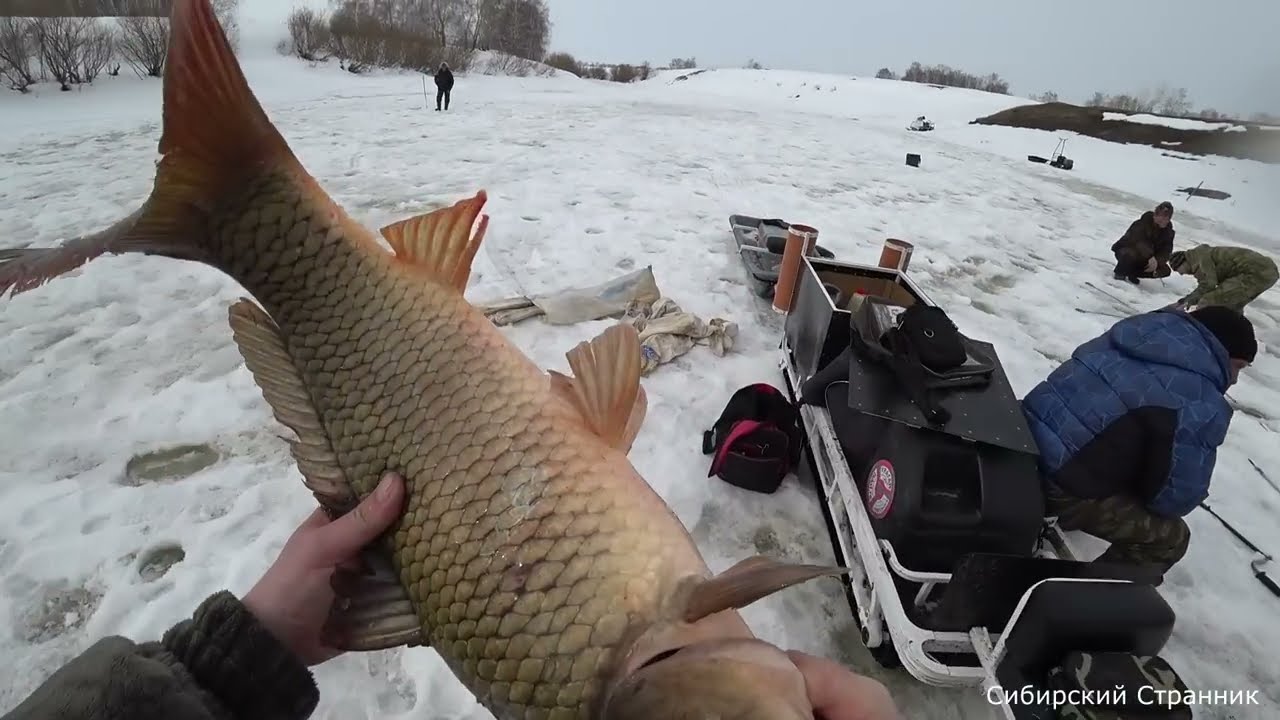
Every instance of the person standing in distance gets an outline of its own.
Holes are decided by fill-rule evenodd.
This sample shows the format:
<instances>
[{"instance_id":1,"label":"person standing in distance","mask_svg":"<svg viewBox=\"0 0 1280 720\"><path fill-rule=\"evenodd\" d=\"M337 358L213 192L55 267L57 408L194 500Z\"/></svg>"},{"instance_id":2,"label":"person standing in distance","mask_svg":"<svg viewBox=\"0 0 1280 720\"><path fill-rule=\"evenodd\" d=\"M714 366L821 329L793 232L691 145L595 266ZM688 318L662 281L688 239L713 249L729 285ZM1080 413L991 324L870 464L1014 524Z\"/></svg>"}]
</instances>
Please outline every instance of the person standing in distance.
<instances>
[{"instance_id":1,"label":"person standing in distance","mask_svg":"<svg viewBox=\"0 0 1280 720\"><path fill-rule=\"evenodd\" d=\"M449 106L451 91L454 85L454 77L447 63L442 61L434 76L434 80L437 87L437 92L436 101L437 105L436 110L441 112L443 100L443 109L447 111Z\"/></svg>"}]
</instances>

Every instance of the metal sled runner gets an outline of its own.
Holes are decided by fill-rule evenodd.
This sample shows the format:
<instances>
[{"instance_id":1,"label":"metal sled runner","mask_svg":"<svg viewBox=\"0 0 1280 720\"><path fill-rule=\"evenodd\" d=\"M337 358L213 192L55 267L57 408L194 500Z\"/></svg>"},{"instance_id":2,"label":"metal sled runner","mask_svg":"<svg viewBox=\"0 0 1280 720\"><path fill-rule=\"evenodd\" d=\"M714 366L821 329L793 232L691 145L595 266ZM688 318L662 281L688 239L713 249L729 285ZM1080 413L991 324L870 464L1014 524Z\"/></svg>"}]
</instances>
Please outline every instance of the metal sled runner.
<instances>
[{"instance_id":1,"label":"metal sled runner","mask_svg":"<svg viewBox=\"0 0 1280 720\"><path fill-rule=\"evenodd\" d=\"M1008 701L1008 694L1028 687L1046 692L1045 676L1069 654L1080 652L1148 658L1158 655L1172 633L1175 615L1141 569L1077 561L1055 523L1045 520L1034 445L992 345L968 339L972 356L995 361L987 383L960 385L945 399L954 419L943 428L933 427L894 385L886 369L849 351L851 313L835 305L833 298L872 294L906 305L917 302L933 304L903 273L806 257L783 339L781 368L788 391L800 408L807 449L798 473L810 476L821 495L838 561L852 569L845 587L866 647L881 665L904 668L918 680L932 685L977 687L1012 720L1056 717L1055 711L1043 704ZM837 380L826 382L835 366Z\"/></svg>"}]
</instances>

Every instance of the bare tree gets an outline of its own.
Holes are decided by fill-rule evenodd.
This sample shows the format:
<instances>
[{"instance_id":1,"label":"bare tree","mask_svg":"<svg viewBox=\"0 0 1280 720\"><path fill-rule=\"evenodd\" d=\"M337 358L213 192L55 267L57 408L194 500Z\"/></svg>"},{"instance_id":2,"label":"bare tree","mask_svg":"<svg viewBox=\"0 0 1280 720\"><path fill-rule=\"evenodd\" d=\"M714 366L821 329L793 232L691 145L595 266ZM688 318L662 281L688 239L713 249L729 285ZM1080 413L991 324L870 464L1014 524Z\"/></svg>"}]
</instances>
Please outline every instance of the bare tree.
<instances>
[{"instance_id":1,"label":"bare tree","mask_svg":"<svg viewBox=\"0 0 1280 720\"><path fill-rule=\"evenodd\" d=\"M292 52L302 59L310 61L324 60L328 56L332 41L328 20L310 8L297 8L288 16L287 25L292 44Z\"/></svg>"},{"instance_id":2,"label":"bare tree","mask_svg":"<svg viewBox=\"0 0 1280 720\"><path fill-rule=\"evenodd\" d=\"M440 47L449 47L451 39L455 39L454 30L459 26L463 9L461 0L420 0L422 16Z\"/></svg>"},{"instance_id":3,"label":"bare tree","mask_svg":"<svg viewBox=\"0 0 1280 720\"><path fill-rule=\"evenodd\" d=\"M119 52L139 77L162 77L167 55L168 33L168 19L154 17L130 17L120 19Z\"/></svg>"},{"instance_id":4,"label":"bare tree","mask_svg":"<svg viewBox=\"0 0 1280 720\"><path fill-rule=\"evenodd\" d=\"M692 57L687 58L673 58L670 63L670 69L674 69L678 70L685 69L694 69L697 67L696 58Z\"/></svg>"},{"instance_id":5,"label":"bare tree","mask_svg":"<svg viewBox=\"0 0 1280 720\"><path fill-rule=\"evenodd\" d=\"M64 91L69 91L72 84L78 84L84 81L81 74L82 68L82 61L94 21L88 18L54 17L38 18L34 23L41 61Z\"/></svg>"},{"instance_id":6,"label":"bare tree","mask_svg":"<svg viewBox=\"0 0 1280 720\"><path fill-rule=\"evenodd\" d=\"M877 71L875 77L879 79L890 79L888 80L896 79L895 73L890 69L886 67L883 67Z\"/></svg>"},{"instance_id":7,"label":"bare tree","mask_svg":"<svg viewBox=\"0 0 1280 720\"><path fill-rule=\"evenodd\" d=\"M82 82L92 83L111 62L115 54L117 37L116 31L113 25L91 19L80 57L79 74Z\"/></svg>"},{"instance_id":8,"label":"bare tree","mask_svg":"<svg viewBox=\"0 0 1280 720\"><path fill-rule=\"evenodd\" d=\"M32 58L36 56L38 46L32 21L13 17L2 17L0 21L0 74L9 84L11 88L20 92L28 92L28 88L36 82L36 76L32 67Z\"/></svg>"},{"instance_id":9,"label":"bare tree","mask_svg":"<svg viewBox=\"0 0 1280 720\"><path fill-rule=\"evenodd\" d=\"M1189 98L1187 88L1172 88L1162 85L1153 91L1151 100L1155 110L1163 115L1182 116L1190 114L1192 110L1192 103Z\"/></svg>"},{"instance_id":10,"label":"bare tree","mask_svg":"<svg viewBox=\"0 0 1280 720\"><path fill-rule=\"evenodd\" d=\"M564 52L557 52L547 55L543 62L552 67L580 76L583 74L583 68L571 54Z\"/></svg>"},{"instance_id":11,"label":"bare tree","mask_svg":"<svg viewBox=\"0 0 1280 720\"><path fill-rule=\"evenodd\" d=\"M985 76L979 76L944 65L923 66L918 62L913 62L902 76L902 80L936 85L980 90L993 93L1009 94L1009 83L995 73Z\"/></svg>"},{"instance_id":12,"label":"bare tree","mask_svg":"<svg viewBox=\"0 0 1280 720\"><path fill-rule=\"evenodd\" d=\"M638 74L635 67L629 64L624 63L618 65L613 68L612 77L613 81L621 83L629 83L635 81Z\"/></svg>"},{"instance_id":13,"label":"bare tree","mask_svg":"<svg viewBox=\"0 0 1280 720\"><path fill-rule=\"evenodd\" d=\"M483 49L495 50L530 59L540 59L545 56L550 33L550 22L549 11L544 0L481 0L481 45Z\"/></svg>"},{"instance_id":14,"label":"bare tree","mask_svg":"<svg viewBox=\"0 0 1280 720\"><path fill-rule=\"evenodd\" d=\"M1106 95L1101 92L1095 92L1091 98L1086 102L1086 106L1095 107L1103 107L1106 103Z\"/></svg>"},{"instance_id":15,"label":"bare tree","mask_svg":"<svg viewBox=\"0 0 1280 720\"><path fill-rule=\"evenodd\" d=\"M1053 91L1047 91L1039 95L1033 96L1031 99L1046 103L1054 103L1059 102L1059 95Z\"/></svg>"},{"instance_id":16,"label":"bare tree","mask_svg":"<svg viewBox=\"0 0 1280 720\"><path fill-rule=\"evenodd\" d=\"M239 27L238 18L239 0L212 0L212 4L215 14L225 33L233 51L238 50L239 44Z\"/></svg>"}]
</instances>

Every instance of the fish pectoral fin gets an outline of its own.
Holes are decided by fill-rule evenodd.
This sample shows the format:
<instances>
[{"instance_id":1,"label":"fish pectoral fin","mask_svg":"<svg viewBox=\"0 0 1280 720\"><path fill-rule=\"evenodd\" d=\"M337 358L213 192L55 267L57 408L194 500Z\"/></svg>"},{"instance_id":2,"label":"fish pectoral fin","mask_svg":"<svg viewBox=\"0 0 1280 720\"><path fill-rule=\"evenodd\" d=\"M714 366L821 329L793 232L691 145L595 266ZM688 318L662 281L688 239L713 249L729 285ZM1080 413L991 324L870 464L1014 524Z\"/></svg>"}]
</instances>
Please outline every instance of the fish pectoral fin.
<instances>
[{"instance_id":1,"label":"fish pectoral fin","mask_svg":"<svg viewBox=\"0 0 1280 720\"><path fill-rule=\"evenodd\" d=\"M610 327L590 341L581 343L566 354L572 373L572 378L551 370L552 390L567 398L580 413L588 426L607 443L627 453L642 427L647 410L647 397L640 383L641 351L638 333L632 325L618 324Z\"/></svg>"},{"instance_id":2,"label":"fish pectoral fin","mask_svg":"<svg viewBox=\"0 0 1280 720\"><path fill-rule=\"evenodd\" d=\"M277 420L294 432L298 439L290 441L291 452L308 488L331 516L343 515L359 502L338 462L329 438L321 423L307 387L287 351L284 340L277 325L266 312L247 299L241 299L229 308L229 321L233 336L250 372Z\"/></svg>"},{"instance_id":3,"label":"fish pectoral fin","mask_svg":"<svg viewBox=\"0 0 1280 720\"><path fill-rule=\"evenodd\" d=\"M423 269L436 280L461 292L465 290L470 276L472 263L486 233L489 217L480 213L487 200L487 193L481 189L473 197L459 201L453 205L383 227L380 231L401 261ZM481 222L473 235L472 229L478 216Z\"/></svg>"},{"instance_id":4,"label":"fish pectoral fin","mask_svg":"<svg viewBox=\"0 0 1280 720\"><path fill-rule=\"evenodd\" d=\"M331 582L335 600L322 632L322 638L326 645L341 651L370 651L406 646L414 647L428 644L408 593L401 583L384 551L370 546L360 553L360 561L364 565L363 572L339 568L335 570Z\"/></svg>"},{"instance_id":5,"label":"fish pectoral fin","mask_svg":"<svg viewBox=\"0 0 1280 720\"><path fill-rule=\"evenodd\" d=\"M693 587L688 598L685 613L685 620L691 623L724 610L742 608L773 593L818 577L843 575L851 572L846 568L785 563L762 556L756 556L739 562L718 575L700 582Z\"/></svg>"}]
</instances>

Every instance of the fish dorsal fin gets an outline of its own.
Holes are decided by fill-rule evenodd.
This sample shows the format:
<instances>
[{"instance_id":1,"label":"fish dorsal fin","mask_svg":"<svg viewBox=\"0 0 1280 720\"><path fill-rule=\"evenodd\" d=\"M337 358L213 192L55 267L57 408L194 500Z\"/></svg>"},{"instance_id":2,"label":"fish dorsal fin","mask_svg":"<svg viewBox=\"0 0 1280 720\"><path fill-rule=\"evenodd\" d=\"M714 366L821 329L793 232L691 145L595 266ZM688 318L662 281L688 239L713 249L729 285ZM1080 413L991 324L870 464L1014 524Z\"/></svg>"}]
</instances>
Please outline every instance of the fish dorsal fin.
<instances>
[{"instance_id":1,"label":"fish dorsal fin","mask_svg":"<svg viewBox=\"0 0 1280 720\"><path fill-rule=\"evenodd\" d=\"M479 214L487 200L487 193L481 189L473 197L423 215L412 217L384 227L380 231L400 260L424 270L440 283L464 292L469 279L472 263L487 230L488 216ZM479 215L481 222L473 235L472 228Z\"/></svg>"},{"instance_id":2,"label":"fish dorsal fin","mask_svg":"<svg viewBox=\"0 0 1280 720\"><path fill-rule=\"evenodd\" d=\"M590 341L579 344L566 355L573 373L572 378L550 370L552 390L568 400L578 410L589 428L608 444L624 452L628 452L640 430L647 410L647 398L640 384L640 346L638 333L632 325L618 324L612 326Z\"/></svg>"},{"instance_id":3,"label":"fish dorsal fin","mask_svg":"<svg viewBox=\"0 0 1280 720\"><path fill-rule=\"evenodd\" d=\"M691 623L724 610L743 608L758 600L783 589L818 577L848 574L848 569L836 567L785 563L762 556L755 556L739 562L718 575L703 581L694 586L688 598L684 619Z\"/></svg>"},{"instance_id":4,"label":"fish dorsal fin","mask_svg":"<svg viewBox=\"0 0 1280 720\"><path fill-rule=\"evenodd\" d=\"M233 336L250 372L277 420L295 433L298 439L289 441L291 450L306 485L332 517L351 511L358 501L341 467L306 386L288 353L278 326L266 312L247 299L241 299L229 308L229 321Z\"/></svg>"}]
</instances>

